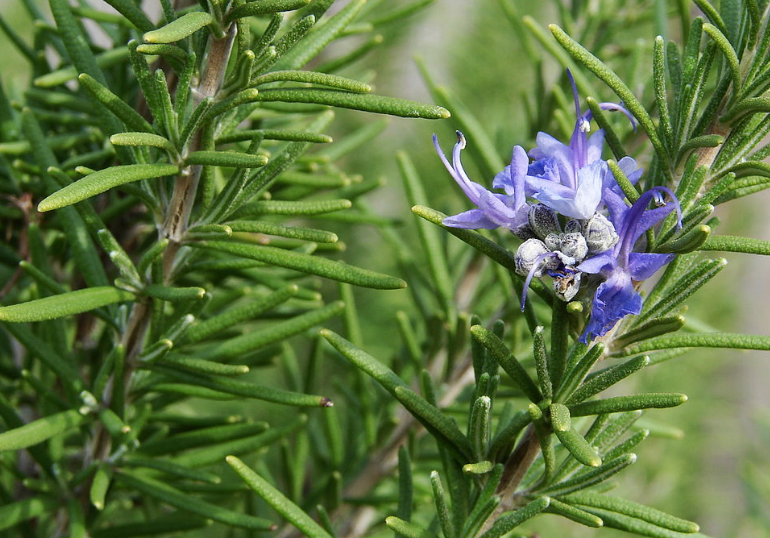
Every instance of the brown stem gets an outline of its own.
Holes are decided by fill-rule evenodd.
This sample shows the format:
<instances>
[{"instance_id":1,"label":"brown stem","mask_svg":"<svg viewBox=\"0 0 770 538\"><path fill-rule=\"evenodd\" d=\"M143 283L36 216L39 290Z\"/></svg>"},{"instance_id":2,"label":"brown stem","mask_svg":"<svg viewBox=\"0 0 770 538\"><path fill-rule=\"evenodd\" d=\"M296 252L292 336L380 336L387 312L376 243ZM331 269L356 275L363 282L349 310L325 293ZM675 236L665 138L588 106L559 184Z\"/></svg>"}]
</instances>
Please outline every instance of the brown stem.
<instances>
[{"instance_id":1,"label":"brown stem","mask_svg":"<svg viewBox=\"0 0 770 538\"><path fill-rule=\"evenodd\" d=\"M505 463L502 477L496 493L501 498L501 502L476 535L483 535L497 520L503 513L514 508L514 494L516 489L536 458L540 451L540 444L534 426L530 425L514 451Z\"/></svg>"},{"instance_id":2,"label":"brown stem","mask_svg":"<svg viewBox=\"0 0 770 538\"><path fill-rule=\"evenodd\" d=\"M167 279L171 276L175 259L188 226L195 200L202 171L201 164L185 167L175 181L172 197L161 233L161 237L167 238L170 242L164 253L163 260L164 273ZM219 39L212 38L205 66L198 86L192 89L193 102L196 107L207 98L216 99L221 89L228 62L238 28L233 24L228 29L223 37ZM200 130L193 138L186 149L186 155L200 149L201 137Z\"/></svg>"}]
</instances>

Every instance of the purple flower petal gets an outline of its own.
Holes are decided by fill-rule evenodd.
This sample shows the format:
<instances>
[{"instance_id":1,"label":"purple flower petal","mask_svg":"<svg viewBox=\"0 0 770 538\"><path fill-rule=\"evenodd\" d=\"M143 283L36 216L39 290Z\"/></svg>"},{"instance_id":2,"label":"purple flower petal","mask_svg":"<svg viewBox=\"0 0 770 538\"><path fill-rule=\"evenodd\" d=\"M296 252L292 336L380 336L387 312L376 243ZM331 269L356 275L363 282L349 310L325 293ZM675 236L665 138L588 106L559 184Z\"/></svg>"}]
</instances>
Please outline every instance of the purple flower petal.
<instances>
[{"instance_id":1,"label":"purple flower petal","mask_svg":"<svg viewBox=\"0 0 770 538\"><path fill-rule=\"evenodd\" d=\"M634 280L641 281L649 278L662 267L674 259L674 254L644 253L629 253L628 272Z\"/></svg>"},{"instance_id":2,"label":"purple flower petal","mask_svg":"<svg viewBox=\"0 0 770 538\"><path fill-rule=\"evenodd\" d=\"M634 290L630 275L624 271L614 271L606 281L599 285L593 301L590 320L579 340L583 343L588 343L588 337L594 338L602 336L616 325L618 321L627 315L640 313L642 306L642 297Z\"/></svg>"},{"instance_id":3,"label":"purple flower petal","mask_svg":"<svg viewBox=\"0 0 770 538\"><path fill-rule=\"evenodd\" d=\"M487 218L483 211L479 209L473 209L453 216L447 217L443 219L443 224L450 227L469 229L496 229L500 225Z\"/></svg>"}]
</instances>

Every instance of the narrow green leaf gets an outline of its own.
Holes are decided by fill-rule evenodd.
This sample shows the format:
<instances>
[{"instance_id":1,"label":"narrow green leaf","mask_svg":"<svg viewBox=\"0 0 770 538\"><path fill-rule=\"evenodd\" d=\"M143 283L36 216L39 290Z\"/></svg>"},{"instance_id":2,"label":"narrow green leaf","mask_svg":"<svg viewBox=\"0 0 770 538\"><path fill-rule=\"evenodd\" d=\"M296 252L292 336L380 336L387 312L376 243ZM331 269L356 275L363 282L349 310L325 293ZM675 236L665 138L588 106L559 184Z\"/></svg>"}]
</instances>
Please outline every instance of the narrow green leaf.
<instances>
[{"instance_id":1,"label":"narrow green leaf","mask_svg":"<svg viewBox=\"0 0 770 538\"><path fill-rule=\"evenodd\" d=\"M623 350L622 355L629 355L643 353L650 351L667 350L677 348L705 347L712 348L747 349L770 351L770 336L726 333L700 333L698 334L680 334L655 338L629 346Z\"/></svg>"},{"instance_id":2,"label":"narrow green leaf","mask_svg":"<svg viewBox=\"0 0 770 538\"><path fill-rule=\"evenodd\" d=\"M171 43L185 38L193 34L193 33L214 22L213 16L206 12L188 12L165 26L145 33L143 36L144 41L151 43Z\"/></svg>"},{"instance_id":3,"label":"narrow green leaf","mask_svg":"<svg viewBox=\"0 0 770 538\"><path fill-rule=\"evenodd\" d=\"M368 93L372 89L370 85L353 79L314 71L305 71L288 70L284 71L274 71L262 74L256 77L251 81L250 85L255 86L275 82L287 81L314 84L335 88L356 93Z\"/></svg>"},{"instance_id":4,"label":"narrow green leaf","mask_svg":"<svg viewBox=\"0 0 770 538\"><path fill-rule=\"evenodd\" d=\"M543 398L551 399L553 395L552 383L549 371L549 365L550 359L547 352L544 336L544 328L541 326L537 326L533 335L533 347L536 369L540 388Z\"/></svg>"},{"instance_id":5,"label":"narrow green leaf","mask_svg":"<svg viewBox=\"0 0 770 538\"><path fill-rule=\"evenodd\" d=\"M739 96L741 93L743 79L741 73L740 62L736 53L725 33L715 26L706 22L703 26L703 32L709 35L723 54L727 62L731 74L733 87L732 92L734 96Z\"/></svg>"},{"instance_id":6,"label":"narrow green leaf","mask_svg":"<svg viewBox=\"0 0 770 538\"><path fill-rule=\"evenodd\" d=\"M535 403L540 402L543 398L542 394L535 383L518 360L515 357L505 344L493 333L478 325L474 325L470 330L473 338L485 347L529 400Z\"/></svg>"},{"instance_id":7,"label":"narrow green leaf","mask_svg":"<svg viewBox=\"0 0 770 538\"><path fill-rule=\"evenodd\" d=\"M198 287L183 287L185 288L163 286L159 284L152 284L142 289L143 293L150 297L161 300L171 302L180 302L203 299L206 294L206 289Z\"/></svg>"},{"instance_id":8,"label":"narrow green leaf","mask_svg":"<svg viewBox=\"0 0 770 538\"><path fill-rule=\"evenodd\" d=\"M463 473L467 474L478 475L482 475L490 473L494 469L496 465L492 461L484 460L477 463L472 463L463 465L462 469Z\"/></svg>"},{"instance_id":9,"label":"narrow green leaf","mask_svg":"<svg viewBox=\"0 0 770 538\"><path fill-rule=\"evenodd\" d=\"M292 201L270 200L252 202L244 205L236 212L234 216L242 218L254 215L292 215L311 216L324 214L349 209L354 204L349 200L340 199L336 200L322 200Z\"/></svg>"},{"instance_id":10,"label":"narrow green leaf","mask_svg":"<svg viewBox=\"0 0 770 538\"><path fill-rule=\"evenodd\" d=\"M258 233L321 243L336 243L339 237L334 233L328 231L322 230L290 226L286 226L275 223L264 221L234 221L226 223L233 232L239 232Z\"/></svg>"},{"instance_id":11,"label":"narrow green leaf","mask_svg":"<svg viewBox=\"0 0 770 538\"><path fill-rule=\"evenodd\" d=\"M482 526L492 515L499 506L501 501L500 496L493 496L484 501L477 500L473 510L468 516L463 519L464 523L461 533L462 536L473 536L477 535Z\"/></svg>"},{"instance_id":12,"label":"narrow green leaf","mask_svg":"<svg viewBox=\"0 0 770 538\"><path fill-rule=\"evenodd\" d=\"M268 163L268 158L264 155L257 155L245 153L222 151L196 151L185 157L184 162L187 165L206 165L226 167L247 168L253 168L263 166Z\"/></svg>"},{"instance_id":13,"label":"narrow green leaf","mask_svg":"<svg viewBox=\"0 0 770 538\"><path fill-rule=\"evenodd\" d=\"M78 79L83 88L89 92L94 98L102 104L129 128L135 131L152 133L154 128L137 112L121 98L108 89L106 86L88 74L83 73L78 76Z\"/></svg>"},{"instance_id":14,"label":"narrow green leaf","mask_svg":"<svg viewBox=\"0 0 770 538\"><path fill-rule=\"evenodd\" d=\"M288 251L273 247L253 245L249 244L207 241L190 244L195 247L214 250L306 273L313 274L364 287L379 289L397 289L406 287L406 283L400 279L326 259L313 256L294 251Z\"/></svg>"},{"instance_id":15,"label":"narrow green leaf","mask_svg":"<svg viewBox=\"0 0 770 538\"><path fill-rule=\"evenodd\" d=\"M453 93L448 89L436 84L423 61L418 58L416 62L422 76L429 88L433 99L440 103L451 111L453 117L468 140L468 149L477 159L481 166L482 176L491 177L504 168L505 164L499 156L494 144L484 128L468 107ZM425 201L416 201L411 205L423 204Z\"/></svg>"},{"instance_id":16,"label":"narrow green leaf","mask_svg":"<svg viewBox=\"0 0 770 538\"><path fill-rule=\"evenodd\" d=\"M385 519L386 525L400 536L407 538L438 538L438 536L418 525L406 521L396 516L390 516Z\"/></svg>"},{"instance_id":17,"label":"narrow green leaf","mask_svg":"<svg viewBox=\"0 0 770 538\"><path fill-rule=\"evenodd\" d=\"M604 399L588 401L568 406L572 417L624 412L652 408L661 408L674 407L685 403L688 399L686 395L677 393L649 393L627 396L621 396Z\"/></svg>"},{"instance_id":18,"label":"narrow green leaf","mask_svg":"<svg viewBox=\"0 0 770 538\"><path fill-rule=\"evenodd\" d=\"M717 251L736 252L763 255L770 255L770 241L756 239L738 236L710 236L698 250L711 251Z\"/></svg>"},{"instance_id":19,"label":"narrow green leaf","mask_svg":"<svg viewBox=\"0 0 770 538\"><path fill-rule=\"evenodd\" d=\"M153 29L155 25L150 21L144 13L135 3L130 0L105 0L105 2L111 6L123 16L140 31L147 32Z\"/></svg>"},{"instance_id":20,"label":"narrow green leaf","mask_svg":"<svg viewBox=\"0 0 770 538\"><path fill-rule=\"evenodd\" d=\"M640 315L634 322L633 326L637 326L653 318L667 314L680 305L689 297L720 272L728 262L724 258L714 260L704 260L686 274L682 276L668 288L661 291L662 295L657 302L646 302ZM652 294L647 300L653 299Z\"/></svg>"},{"instance_id":21,"label":"narrow green leaf","mask_svg":"<svg viewBox=\"0 0 770 538\"><path fill-rule=\"evenodd\" d=\"M346 5L332 17L326 20L324 24L315 28L302 39L302 44L294 47L290 50L278 51L281 58L275 66L276 69L298 69L302 67L315 57L330 43L339 36L356 17L367 0L353 0ZM324 6L315 11L313 3L307 9L300 12L304 18L300 21L311 19L309 30L318 18L327 10Z\"/></svg>"},{"instance_id":22,"label":"narrow green leaf","mask_svg":"<svg viewBox=\"0 0 770 538\"><path fill-rule=\"evenodd\" d=\"M571 423L569 410L565 405L557 403L549 405L551 424L554 432L563 432L571 430Z\"/></svg>"},{"instance_id":23,"label":"narrow green leaf","mask_svg":"<svg viewBox=\"0 0 770 538\"><path fill-rule=\"evenodd\" d=\"M597 467L602 464L602 460L597 453L595 448L589 444L583 436L573 430L569 430L563 431L555 430L555 433L560 442L575 459L582 464L591 467Z\"/></svg>"},{"instance_id":24,"label":"narrow green leaf","mask_svg":"<svg viewBox=\"0 0 770 538\"><path fill-rule=\"evenodd\" d=\"M310 146L310 142L291 142L264 167L259 169L246 178L243 183L236 185L232 180L233 190L225 190L212 207L207 216L209 219L222 214L222 220L236 208L266 189L302 155ZM319 132L326 129L334 117L334 112L328 111L318 115L305 129L310 132Z\"/></svg>"},{"instance_id":25,"label":"narrow green leaf","mask_svg":"<svg viewBox=\"0 0 770 538\"><path fill-rule=\"evenodd\" d=\"M646 429L637 432L629 437L629 438L611 449L604 454L604 459L609 460L614 459L620 456L628 453L632 450L648 437L651 431Z\"/></svg>"},{"instance_id":26,"label":"narrow green leaf","mask_svg":"<svg viewBox=\"0 0 770 538\"><path fill-rule=\"evenodd\" d=\"M732 123L748 114L757 114L770 112L770 100L766 97L756 97L752 98L747 98L742 100L724 114L720 119L723 123Z\"/></svg>"},{"instance_id":27,"label":"narrow green leaf","mask_svg":"<svg viewBox=\"0 0 770 538\"><path fill-rule=\"evenodd\" d=\"M188 61L189 55L184 49L178 46L167 44L142 44L136 46L136 51L142 54L155 56L158 55L167 56L170 61L175 67L179 64L179 70Z\"/></svg>"},{"instance_id":28,"label":"narrow green leaf","mask_svg":"<svg viewBox=\"0 0 770 538\"><path fill-rule=\"evenodd\" d=\"M200 359L193 357L189 357L177 355L166 355L159 360L163 364L168 364L172 366L197 373L224 376L236 376L248 373L250 370L247 365L233 364L228 364Z\"/></svg>"},{"instance_id":29,"label":"narrow green leaf","mask_svg":"<svg viewBox=\"0 0 770 538\"><path fill-rule=\"evenodd\" d=\"M246 17L295 10L305 7L311 0L263 0L247 2L233 9L227 13L225 21L227 23Z\"/></svg>"},{"instance_id":30,"label":"narrow green leaf","mask_svg":"<svg viewBox=\"0 0 770 538\"><path fill-rule=\"evenodd\" d=\"M571 395L575 389L584 379L591 369L602 356L605 350L605 345L600 342L593 345L583 356L575 366L569 369L564 377L564 381L557 391L554 397L554 401L558 402L562 402Z\"/></svg>"},{"instance_id":31,"label":"narrow green leaf","mask_svg":"<svg viewBox=\"0 0 770 538\"><path fill-rule=\"evenodd\" d=\"M41 496L35 496L18 501L6 503L0 509L0 530L4 530L9 529L22 522L48 514L55 508L56 504L55 500Z\"/></svg>"},{"instance_id":32,"label":"narrow green leaf","mask_svg":"<svg viewBox=\"0 0 770 538\"><path fill-rule=\"evenodd\" d=\"M232 379L215 378L210 376L184 371L157 363L147 366L153 370L173 378L178 379L191 385L201 387L222 393L272 402L278 404L299 407L329 407L333 405L332 401L327 397L311 395L288 391L264 385L258 385L249 382Z\"/></svg>"},{"instance_id":33,"label":"narrow green leaf","mask_svg":"<svg viewBox=\"0 0 770 538\"><path fill-rule=\"evenodd\" d=\"M145 536L161 535L171 533L176 533L203 528L211 525L213 521L210 519L206 519L193 516L186 512L175 512L175 513L140 523L131 523L119 525L115 525L103 528L92 530L91 533L92 538L131 538Z\"/></svg>"},{"instance_id":34,"label":"narrow green leaf","mask_svg":"<svg viewBox=\"0 0 770 538\"><path fill-rule=\"evenodd\" d=\"M680 149L680 159L689 152L701 148L712 148L717 147L723 144L725 140L723 136L712 134L693 137L685 143Z\"/></svg>"},{"instance_id":35,"label":"narrow green leaf","mask_svg":"<svg viewBox=\"0 0 770 538\"><path fill-rule=\"evenodd\" d=\"M144 442L139 449L140 453L156 456L198 447L215 445L236 439L244 438L263 433L268 428L268 424L264 422L242 422L233 424L218 425L210 427L201 426L197 429L176 434L168 437L152 439ZM158 416L159 421L164 417Z\"/></svg>"},{"instance_id":36,"label":"narrow green leaf","mask_svg":"<svg viewBox=\"0 0 770 538\"><path fill-rule=\"evenodd\" d=\"M417 222L420 241L430 270L433 285L437 291L448 320L452 323L456 316L456 309L454 301L454 293L455 289L450 276L449 266L438 229L421 219ZM420 204L427 203L427 198L422 184L415 167L411 160L405 152L398 152L397 157L399 168L406 190L409 203L413 206Z\"/></svg>"},{"instance_id":37,"label":"narrow green leaf","mask_svg":"<svg viewBox=\"0 0 770 538\"><path fill-rule=\"evenodd\" d=\"M499 538L508 533L525 521L533 517L548 508L551 499L548 497L542 497L529 503L516 511L507 513L498 518L494 524L488 531L481 535L481 538Z\"/></svg>"},{"instance_id":38,"label":"narrow green leaf","mask_svg":"<svg viewBox=\"0 0 770 538\"><path fill-rule=\"evenodd\" d=\"M226 458L227 462L252 490L254 491L277 512L310 538L333 538L299 507L288 499L278 490L244 464L240 459L231 455Z\"/></svg>"},{"instance_id":39,"label":"narrow green leaf","mask_svg":"<svg viewBox=\"0 0 770 538\"><path fill-rule=\"evenodd\" d=\"M619 365L611 367L597 373L575 391L566 401L567 404L573 404L578 403L610 387L639 370L650 364L650 358L646 356L640 356Z\"/></svg>"},{"instance_id":40,"label":"narrow green leaf","mask_svg":"<svg viewBox=\"0 0 770 538\"><path fill-rule=\"evenodd\" d=\"M678 254L683 254L699 250L703 250L702 245L707 241L711 234L711 227L704 225L700 225L679 237L662 244L655 247L655 252L662 253L667 253L672 252Z\"/></svg>"},{"instance_id":41,"label":"narrow green leaf","mask_svg":"<svg viewBox=\"0 0 770 538\"><path fill-rule=\"evenodd\" d=\"M237 337L231 338L201 354L205 359L224 360L233 359L245 355L258 349L300 333L324 322L341 313L345 306L340 300L323 307L272 325L252 331Z\"/></svg>"},{"instance_id":42,"label":"narrow green leaf","mask_svg":"<svg viewBox=\"0 0 770 538\"><path fill-rule=\"evenodd\" d=\"M237 454L243 456L260 450L292 434L306 426L307 422L307 415L300 415L284 426L271 428L262 434L226 442L215 440L209 446L189 451L182 455L174 457L173 461L180 465L191 467L199 467L216 463L218 464L229 455Z\"/></svg>"},{"instance_id":43,"label":"narrow green leaf","mask_svg":"<svg viewBox=\"0 0 770 538\"><path fill-rule=\"evenodd\" d=\"M434 501L436 507L439 523L443 532L444 538L456 538L455 530L446 500L442 483L438 471L431 471L430 478Z\"/></svg>"},{"instance_id":44,"label":"narrow green leaf","mask_svg":"<svg viewBox=\"0 0 770 538\"><path fill-rule=\"evenodd\" d=\"M224 144L243 141L249 141L259 134L263 136L265 140L297 141L317 143L330 143L334 140L329 135L299 131L271 129L248 129L244 130L239 130L220 136L217 140L217 144Z\"/></svg>"},{"instance_id":45,"label":"narrow green leaf","mask_svg":"<svg viewBox=\"0 0 770 538\"><path fill-rule=\"evenodd\" d=\"M268 520L229 510L187 494L164 483L145 476L140 477L123 472L115 474L118 480L131 487L164 503L179 509L199 515L235 527L257 530L271 530L275 528L274 524Z\"/></svg>"},{"instance_id":46,"label":"narrow green leaf","mask_svg":"<svg viewBox=\"0 0 770 538\"><path fill-rule=\"evenodd\" d=\"M188 329L185 334L182 342L196 342L207 338L219 332L232 327L241 322L253 319L265 312L286 301L297 293L298 287L293 284L280 289L264 298L251 301L245 306L226 309L222 314L212 317Z\"/></svg>"},{"instance_id":47,"label":"narrow green leaf","mask_svg":"<svg viewBox=\"0 0 770 538\"><path fill-rule=\"evenodd\" d=\"M159 148L173 154L176 150L172 143L164 137L152 133L142 132L127 132L115 134L110 137L110 141L113 145L134 146L149 146Z\"/></svg>"},{"instance_id":48,"label":"narrow green leaf","mask_svg":"<svg viewBox=\"0 0 770 538\"><path fill-rule=\"evenodd\" d=\"M96 472L92 481L89 493L91 504L98 510L104 510L106 494L109 487L112 475L112 470L109 464L105 463L101 463L97 468Z\"/></svg>"},{"instance_id":49,"label":"narrow green leaf","mask_svg":"<svg viewBox=\"0 0 770 538\"><path fill-rule=\"evenodd\" d=\"M589 527L595 528L599 528L603 526L603 522L601 518L597 516L554 498L552 498L549 506L545 511L550 513L554 513L562 516Z\"/></svg>"},{"instance_id":50,"label":"narrow green leaf","mask_svg":"<svg viewBox=\"0 0 770 538\"><path fill-rule=\"evenodd\" d=\"M77 395L83 387L81 379L71 360L64 357L25 325L12 323L7 323L2 326L9 333L25 348L29 354L37 358L45 368L47 368L57 376L69 390L69 394Z\"/></svg>"},{"instance_id":51,"label":"narrow green leaf","mask_svg":"<svg viewBox=\"0 0 770 538\"><path fill-rule=\"evenodd\" d=\"M598 516L603 520L605 527L617 529L629 532L634 534L656 538L686 538L687 534L672 531L644 521L618 513L598 508L584 506L585 509Z\"/></svg>"},{"instance_id":52,"label":"narrow green leaf","mask_svg":"<svg viewBox=\"0 0 770 538\"><path fill-rule=\"evenodd\" d=\"M0 434L0 451L7 450L18 450L32 446L77 427L87 418L76 410L70 410L54 414L6 431Z\"/></svg>"},{"instance_id":53,"label":"narrow green leaf","mask_svg":"<svg viewBox=\"0 0 770 538\"><path fill-rule=\"evenodd\" d=\"M467 438L459 429L455 422L442 413L439 409L429 403L420 396L405 386L395 386L394 395L410 412L416 418L431 431L437 433L448 441L451 446L466 460L473 460L473 451Z\"/></svg>"},{"instance_id":54,"label":"narrow green leaf","mask_svg":"<svg viewBox=\"0 0 770 538\"><path fill-rule=\"evenodd\" d=\"M135 164L131 165L115 166L92 173L52 194L40 202L37 210L44 212L68 206L104 192L114 187L141 180L158 178L178 174L179 170L178 166L167 164Z\"/></svg>"},{"instance_id":55,"label":"narrow green leaf","mask_svg":"<svg viewBox=\"0 0 770 538\"><path fill-rule=\"evenodd\" d=\"M600 483L610 478L628 466L636 462L637 458L635 454L627 454L616 459L604 462L600 467L591 469L584 472L573 478L548 487L541 492L549 495L558 496L564 495L587 488Z\"/></svg>"},{"instance_id":56,"label":"narrow green leaf","mask_svg":"<svg viewBox=\"0 0 770 538\"><path fill-rule=\"evenodd\" d=\"M366 353L337 334L327 329L322 329L320 333L337 351L350 361L357 367L369 375L382 385L383 387L395 397L396 396L395 389L399 387L407 388L407 384L389 368L370 355Z\"/></svg>"},{"instance_id":57,"label":"narrow green leaf","mask_svg":"<svg viewBox=\"0 0 770 538\"><path fill-rule=\"evenodd\" d=\"M640 195L636 187L631 183L616 161L612 160L608 160L607 163L623 193L628 199L632 203L636 202Z\"/></svg>"},{"instance_id":58,"label":"narrow green leaf","mask_svg":"<svg viewBox=\"0 0 770 538\"><path fill-rule=\"evenodd\" d=\"M507 457L513 448L515 442L521 432L527 426L531 423L531 416L526 412L522 411L513 416L507 424L502 428L499 431L491 442L489 453L489 458L495 461L499 461Z\"/></svg>"},{"instance_id":59,"label":"narrow green leaf","mask_svg":"<svg viewBox=\"0 0 770 538\"><path fill-rule=\"evenodd\" d=\"M299 41L306 37L315 24L317 19L314 15L303 16L303 17L296 22L285 32L281 38L273 42L271 46L267 47L257 60L257 64L254 69L255 71L264 72L293 49ZM275 66L274 69L297 69L302 66L289 61L282 61Z\"/></svg>"},{"instance_id":60,"label":"narrow green leaf","mask_svg":"<svg viewBox=\"0 0 770 538\"><path fill-rule=\"evenodd\" d=\"M658 526L682 533L695 533L699 531L699 527L696 523L685 520L647 506L625 499L588 491L580 491L567 496L564 500L568 502L585 506L604 509L648 522Z\"/></svg>"},{"instance_id":61,"label":"narrow green leaf","mask_svg":"<svg viewBox=\"0 0 770 538\"><path fill-rule=\"evenodd\" d=\"M685 323L685 318L679 315L665 317L655 318L618 336L613 339L613 346L619 349L626 347L630 344L672 332L677 331L683 327Z\"/></svg>"},{"instance_id":62,"label":"narrow green leaf","mask_svg":"<svg viewBox=\"0 0 770 538\"><path fill-rule=\"evenodd\" d=\"M113 287L94 287L42 298L24 303L0 307L0 320L14 323L23 322L45 321L85 312L104 306L120 302L131 301L135 299L135 294Z\"/></svg>"},{"instance_id":63,"label":"narrow green leaf","mask_svg":"<svg viewBox=\"0 0 770 538\"><path fill-rule=\"evenodd\" d=\"M75 208L65 208L57 216L61 221L61 225L72 253L75 265L81 273L86 284L90 286L108 286L108 280L92 238L82 216L78 212ZM32 145L32 150L35 161L43 168L42 177L45 184L45 192L54 192L59 186L53 176L49 171L53 167L58 165L56 158L47 143L47 139L34 115L30 109L26 108L22 110L22 127L25 135Z\"/></svg>"},{"instance_id":64,"label":"narrow green leaf","mask_svg":"<svg viewBox=\"0 0 770 538\"><path fill-rule=\"evenodd\" d=\"M673 139L673 129L668 104L668 100L666 86L666 72L665 41L662 36L657 36L654 41L653 74L654 87L656 103L660 119L660 125L664 140L670 143Z\"/></svg>"},{"instance_id":65,"label":"narrow green leaf","mask_svg":"<svg viewBox=\"0 0 770 538\"><path fill-rule=\"evenodd\" d=\"M492 404L492 400L487 396L480 396L474 403L471 413L468 428L468 434L476 461L481 461L487 458L489 448L490 428L490 413Z\"/></svg>"},{"instance_id":66,"label":"narrow green leaf","mask_svg":"<svg viewBox=\"0 0 770 538\"><path fill-rule=\"evenodd\" d=\"M176 463L171 461L158 458L141 458L133 456L122 460L122 465L129 467L136 467L156 470L172 477L177 477L190 480L216 484L220 483L221 480L218 475L210 472L194 469Z\"/></svg>"},{"instance_id":67,"label":"narrow green leaf","mask_svg":"<svg viewBox=\"0 0 770 538\"><path fill-rule=\"evenodd\" d=\"M729 33L721 16L717 10L712 6L708 0L692 0L695 5L700 9L710 22L718 28L726 37Z\"/></svg>"},{"instance_id":68,"label":"narrow green leaf","mask_svg":"<svg viewBox=\"0 0 770 538\"><path fill-rule=\"evenodd\" d=\"M265 102L303 103L324 105L403 117L430 119L444 119L450 117L450 113L444 108L434 105L428 105L412 101L390 97L370 94L357 94L336 90L328 90L313 88L287 88L283 89L265 89L255 96L254 101Z\"/></svg>"},{"instance_id":69,"label":"narrow green leaf","mask_svg":"<svg viewBox=\"0 0 770 538\"><path fill-rule=\"evenodd\" d=\"M414 488L411 463L411 459L407 447L403 445L398 449L398 489L399 487L397 514L400 519L406 521L411 521L414 499Z\"/></svg>"},{"instance_id":70,"label":"narrow green leaf","mask_svg":"<svg viewBox=\"0 0 770 538\"><path fill-rule=\"evenodd\" d=\"M56 22L58 32L67 51L67 54L78 72L86 74L105 85L107 81L97 63L89 44L89 40L84 33L82 26L79 24L71 10L68 0L49 0L51 12Z\"/></svg>"}]
</instances>

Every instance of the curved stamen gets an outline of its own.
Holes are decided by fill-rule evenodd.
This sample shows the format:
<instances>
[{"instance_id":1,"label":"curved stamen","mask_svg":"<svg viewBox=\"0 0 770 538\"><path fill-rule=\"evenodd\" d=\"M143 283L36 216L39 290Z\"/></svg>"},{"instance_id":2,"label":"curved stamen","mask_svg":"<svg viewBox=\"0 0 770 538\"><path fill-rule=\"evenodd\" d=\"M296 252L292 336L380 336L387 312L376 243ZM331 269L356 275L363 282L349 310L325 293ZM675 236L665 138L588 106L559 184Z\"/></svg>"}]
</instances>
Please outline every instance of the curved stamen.
<instances>
[{"instance_id":1,"label":"curved stamen","mask_svg":"<svg viewBox=\"0 0 770 538\"><path fill-rule=\"evenodd\" d=\"M620 104L609 102L602 102L598 105L601 110L605 110L615 112L615 111L620 112L625 115L630 122L634 131L636 131L636 127L637 125L635 117L624 107ZM583 114L583 118L589 121L593 118L593 114L590 109Z\"/></svg>"},{"instance_id":2,"label":"curved stamen","mask_svg":"<svg viewBox=\"0 0 770 538\"><path fill-rule=\"evenodd\" d=\"M580 107L578 91L574 78L568 68L567 75L570 81L572 87L576 116L576 122L570 144L573 151L573 188L577 188L577 170L586 165L587 144L587 140L584 117Z\"/></svg>"},{"instance_id":3,"label":"curved stamen","mask_svg":"<svg viewBox=\"0 0 770 538\"><path fill-rule=\"evenodd\" d=\"M433 134L433 141L437 152L443 164L447 170L466 195L473 203L478 204L479 200L479 193L476 188L482 188L472 182L463 169L460 159L460 151L465 148L466 141L463 135L460 131L456 131L458 142L454 145L452 153L453 163L450 163L446 157L438 142L437 135Z\"/></svg>"},{"instance_id":4,"label":"curved stamen","mask_svg":"<svg viewBox=\"0 0 770 538\"><path fill-rule=\"evenodd\" d=\"M681 209L677 197L670 189L660 186L656 186L642 194L636 202L631 207L623 222L622 228L618 235L623 238L619 250L618 260L627 260L629 255L638 235L635 231L636 227L647 209L648 204L654 200L658 203L663 203L662 193L666 194L671 198L677 213L677 226L681 228ZM620 263L625 265L625 261Z\"/></svg>"},{"instance_id":5,"label":"curved stamen","mask_svg":"<svg viewBox=\"0 0 770 538\"><path fill-rule=\"evenodd\" d=\"M530 270L525 280L522 292L521 303L520 307L522 312L525 310L526 299L529 287L530 284L535 274L540 268L541 263L547 258L557 255L555 252L545 252L537 257Z\"/></svg>"}]
</instances>

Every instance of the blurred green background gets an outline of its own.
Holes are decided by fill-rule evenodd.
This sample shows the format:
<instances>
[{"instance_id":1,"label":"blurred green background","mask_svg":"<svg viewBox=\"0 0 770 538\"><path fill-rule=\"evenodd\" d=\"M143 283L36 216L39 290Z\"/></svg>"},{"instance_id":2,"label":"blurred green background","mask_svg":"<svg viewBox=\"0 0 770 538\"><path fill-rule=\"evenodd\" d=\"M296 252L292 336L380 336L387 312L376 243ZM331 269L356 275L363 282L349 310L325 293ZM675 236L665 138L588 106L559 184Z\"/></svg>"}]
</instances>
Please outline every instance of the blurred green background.
<instances>
[{"instance_id":1,"label":"blurred green background","mask_svg":"<svg viewBox=\"0 0 770 538\"><path fill-rule=\"evenodd\" d=\"M722 537L756 538L770 536L770 357L765 353L697 350L641 373L618 390L674 391L687 393L691 400L680 408L650 413L647 418L682 431L681 439L653 437L639 448L640 461L619 477L619 491L629 497L700 523L705 534ZM383 44L346 73L358 77L376 68L377 74L372 80L377 93L422 101L433 101L413 60L418 54L435 80L453 91L484 126L504 160L516 143L531 148L535 130L553 130L555 122L529 126L525 101L543 99L534 86L535 64L497 0L438 0L404 24L382 26ZM439 162L429 137L436 131L446 151L450 149L457 126L453 119L437 122L391 119L385 132L342 164L347 173L386 180L385 186L366 198L378 214L400 220L399 235L408 243L416 245L414 223L398 175L394 153L405 149L419 168L433 207L450 214L467 209L469 205ZM715 330L768 334L770 259L733 255L725 271L691 299L688 319ZM366 349L377 357L391 357L396 309L409 307L407 292L355 291L360 314L366 319L364 338ZM720 233L736 232L770 241L769 193L761 194L720 206L718 213L723 223ZM373 227L343 228L340 233L348 248L343 257L351 263L395 274L399 271L385 242ZM632 27L626 43L610 43L603 49L611 53L615 46L636 47L643 51L632 89L641 91L650 78L649 52L656 30L650 1L619 5L650 15ZM18 100L28 79L24 63L0 32L0 75L8 93ZM540 517L526 527L544 536L574 537L594 535L617 536L625 534L604 529L595 531L552 517ZM517 1L519 12L532 16L542 27L559 20L557 3ZM28 20L19 0L0 0L2 15L22 37L32 36ZM339 135L376 120L362 113L340 112L331 135ZM543 53L545 79L563 84L562 66ZM481 177L471 164L468 172L480 183L490 185L492 177ZM680 24L672 19L666 29L674 39ZM327 52L329 58L341 53L345 42ZM610 92L606 92L594 97L611 101ZM634 155L645 166L646 153ZM96 1L94 7L109 9L107 5Z\"/></svg>"}]
</instances>

